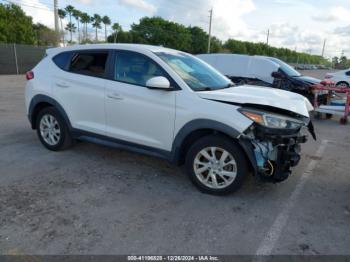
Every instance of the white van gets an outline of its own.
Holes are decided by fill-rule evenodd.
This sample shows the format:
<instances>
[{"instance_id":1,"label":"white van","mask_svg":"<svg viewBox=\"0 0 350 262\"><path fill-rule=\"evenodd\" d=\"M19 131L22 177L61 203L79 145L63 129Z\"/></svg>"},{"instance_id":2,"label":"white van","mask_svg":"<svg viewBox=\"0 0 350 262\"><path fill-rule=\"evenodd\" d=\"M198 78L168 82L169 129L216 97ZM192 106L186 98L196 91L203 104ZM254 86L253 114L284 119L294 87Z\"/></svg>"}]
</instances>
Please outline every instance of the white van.
<instances>
[{"instance_id":1,"label":"white van","mask_svg":"<svg viewBox=\"0 0 350 262\"><path fill-rule=\"evenodd\" d=\"M203 54L197 56L229 78L236 84L246 84L264 86L276 88L294 92L303 95L313 102L314 96L312 86L316 84L320 84L322 80L302 75L292 67L286 63L276 58L264 56L255 56L231 54ZM319 104L323 104L326 103L327 97L327 92L319 97Z\"/></svg>"}]
</instances>

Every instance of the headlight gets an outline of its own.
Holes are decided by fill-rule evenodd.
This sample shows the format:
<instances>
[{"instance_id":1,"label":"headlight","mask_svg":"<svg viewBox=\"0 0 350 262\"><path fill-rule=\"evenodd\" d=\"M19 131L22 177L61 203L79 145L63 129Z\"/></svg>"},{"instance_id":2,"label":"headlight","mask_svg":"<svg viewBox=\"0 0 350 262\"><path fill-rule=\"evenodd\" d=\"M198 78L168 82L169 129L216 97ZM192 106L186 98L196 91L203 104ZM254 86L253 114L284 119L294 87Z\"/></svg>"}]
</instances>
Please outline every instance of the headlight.
<instances>
[{"instance_id":1,"label":"headlight","mask_svg":"<svg viewBox=\"0 0 350 262\"><path fill-rule=\"evenodd\" d=\"M280 115L275 114L266 112L258 111L247 109L241 108L243 109L238 110L244 115L253 121L261 125L265 126L269 128L286 129L296 129L300 128L305 124L301 121L300 121Z\"/></svg>"}]
</instances>

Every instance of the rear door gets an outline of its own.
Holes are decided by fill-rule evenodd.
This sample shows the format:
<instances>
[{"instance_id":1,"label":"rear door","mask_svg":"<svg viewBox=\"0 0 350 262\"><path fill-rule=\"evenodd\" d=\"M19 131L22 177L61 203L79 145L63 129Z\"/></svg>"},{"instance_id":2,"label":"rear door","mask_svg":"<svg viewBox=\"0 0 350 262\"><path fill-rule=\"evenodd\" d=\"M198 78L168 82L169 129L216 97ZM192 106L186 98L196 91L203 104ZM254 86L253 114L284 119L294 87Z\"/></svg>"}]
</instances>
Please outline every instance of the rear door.
<instances>
[{"instance_id":1,"label":"rear door","mask_svg":"<svg viewBox=\"0 0 350 262\"><path fill-rule=\"evenodd\" d=\"M107 70L108 72L108 62L110 55L110 51L106 50L83 50L85 51L71 52L70 61L62 70L58 70L54 77L54 93L57 100L64 108L71 122L72 126L76 129L82 130L99 134L105 134L106 125L105 121L104 100Z\"/></svg>"},{"instance_id":2,"label":"rear door","mask_svg":"<svg viewBox=\"0 0 350 262\"><path fill-rule=\"evenodd\" d=\"M111 73L111 80L107 81L106 90L106 113L107 135L114 138L149 147L170 151L172 146L175 118L175 100L176 92L172 91L156 90L149 89L145 85L150 78L158 76L163 76L168 78L172 85L176 84L159 65L151 58L140 53L128 51L115 51L115 61L112 65Z\"/></svg>"}]
</instances>

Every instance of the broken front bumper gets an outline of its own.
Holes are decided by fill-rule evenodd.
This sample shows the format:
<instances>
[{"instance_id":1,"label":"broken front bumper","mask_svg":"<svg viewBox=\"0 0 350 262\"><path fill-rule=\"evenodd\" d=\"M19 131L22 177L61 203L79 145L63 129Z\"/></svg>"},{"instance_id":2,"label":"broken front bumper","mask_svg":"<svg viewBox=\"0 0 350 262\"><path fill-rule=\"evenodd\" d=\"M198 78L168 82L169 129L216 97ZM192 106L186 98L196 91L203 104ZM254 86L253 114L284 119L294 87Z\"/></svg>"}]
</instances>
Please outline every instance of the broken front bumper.
<instances>
[{"instance_id":1,"label":"broken front bumper","mask_svg":"<svg viewBox=\"0 0 350 262\"><path fill-rule=\"evenodd\" d=\"M254 174L263 181L274 182L281 182L287 179L291 174L291 168L297 166L301 159L300 155L301 147L300 145L307 142L308 136L306 130L308 128L303 128L299 130L292 130L272 129L256 125L251 127L251 128L247 134L241 137L240 143L246 152L251 163L252 163Z\"/></svg>"}]
</instances>

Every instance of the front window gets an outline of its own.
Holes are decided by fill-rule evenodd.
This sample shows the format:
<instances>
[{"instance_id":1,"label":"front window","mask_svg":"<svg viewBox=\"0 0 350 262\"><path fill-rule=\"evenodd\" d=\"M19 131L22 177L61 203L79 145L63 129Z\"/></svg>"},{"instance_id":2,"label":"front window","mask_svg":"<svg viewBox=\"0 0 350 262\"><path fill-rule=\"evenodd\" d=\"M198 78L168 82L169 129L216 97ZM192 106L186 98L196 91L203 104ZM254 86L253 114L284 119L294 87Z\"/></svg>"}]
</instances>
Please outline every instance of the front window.
<instances>
[{"instance_id":1,"label":"front window","mask_svg":"<svg viewBox=\"0 0 350 262\"><path fill-rule=\"evenodd\" d=\"M229 87L233 85L231 81L212 68L204 62L190 55L183 53L170 53L160 52L156 54L176 72L192 90L196 91L215 90L221 89Z\"/></svg>"},{"instance_id":2,"label":"front window","mask_svg":"<svg viewBox=\"0 0 350 262\"><path fill-rule=\"evenodd\" d=\"M142 86L146 86L148 80L154 77L162 76L166 77L164 71L153 61L147 57L138 53L133 52L129 51L118 51L117 54L115 67L114 80L130 84Z\"/></svg>"},{"instance_id":3,"label":"front window","mask_svg":"<svg viewBox=\"0 0 350 262\"><path fill-rule=\"evenodd\" d=\"M298 77L302 75L292 67L286 63L278 59L274 58L270 58L270 60L271 60L279 65L281 70L286 74L291 77Z\"/></svg>"}]
</instances>

